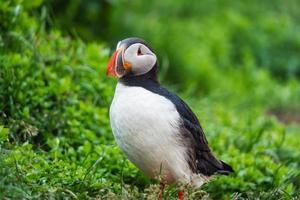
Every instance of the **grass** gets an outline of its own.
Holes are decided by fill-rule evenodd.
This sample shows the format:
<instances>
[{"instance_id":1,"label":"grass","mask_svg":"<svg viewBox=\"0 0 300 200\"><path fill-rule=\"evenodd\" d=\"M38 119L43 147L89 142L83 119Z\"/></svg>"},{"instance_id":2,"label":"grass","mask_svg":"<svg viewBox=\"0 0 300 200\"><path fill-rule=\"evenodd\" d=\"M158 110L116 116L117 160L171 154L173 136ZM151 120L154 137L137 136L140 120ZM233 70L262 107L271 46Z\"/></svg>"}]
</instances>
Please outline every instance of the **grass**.
<instances>
[{"instance_id":1,"label":"grass","mask_svg":"<svg viewBox=\"0 0 300 200\"><path fill-rule=\"evenodd\" d=\"M106 65L110 50L107 43L91 41L87 42L62 32L61 28L49 27L47 2L32 0L32 4L14 0L0 4L0 60L0 199L155 199L160 185L156 180L150 180L131 163L126 158L114 141L109 124L108 112L116 81L105 77ZM186 188L188 199L298 199L300 194L300 173L299 169L300 145L298 138L300 129L297 120L299 116L300 83L296 76L286 74L283 82L268 66L256 66L258 52L251 54L257 46L238 48L243 55L243 61L236 63L230 60L231 56L226 54L217 58L217 64L212 55L205 57L214 49L219 53L226 50L227 39L236 33L232 27L226 27L228 35L209 38L202 49L201 60L197 60L197 51L189 41L182 49L171 46L167 47L167 52L163 51L162 44L158 43L157 36L164 33L144 34L154 44L161 58L160 74L163 84L180 95L192 108L201 121L211 147L219 158L231 164L236 171L232 175L217 177L200 189ZM168 186L164 195L164 199L177 199L176 186ZM250 19L241 17L232 17L233 11L228 14L230 19L237 20L238 27ZM243 36L256 39L266 35L257 33L254 38L244 28ZM172 30L177 30L182 22L177 18L178 24L170 20ZM174 34L176 46L187 39ZM220 22L213 17L204 23L214 23L219 28ZM189 48L189 57L179 56ZM187 30L197 27L191 23ZM262 41L261 46L263 53L266 49ZM179 69L186 71L186 76L179 76L183 73ZM290 120L281 120L286 114ZM229 62L235 67L226 67ZM277 34L284 34L275 28ZM214 47L220 41L223 45ZM224 66L220 68L214 67L219 64ZM114 8L117 16L119 8ZM148 19L158 26L162 25ZM280 41L285 44L286 37ZM272 44L275 48L277 43Z\"/></svg>"}]
</instances>

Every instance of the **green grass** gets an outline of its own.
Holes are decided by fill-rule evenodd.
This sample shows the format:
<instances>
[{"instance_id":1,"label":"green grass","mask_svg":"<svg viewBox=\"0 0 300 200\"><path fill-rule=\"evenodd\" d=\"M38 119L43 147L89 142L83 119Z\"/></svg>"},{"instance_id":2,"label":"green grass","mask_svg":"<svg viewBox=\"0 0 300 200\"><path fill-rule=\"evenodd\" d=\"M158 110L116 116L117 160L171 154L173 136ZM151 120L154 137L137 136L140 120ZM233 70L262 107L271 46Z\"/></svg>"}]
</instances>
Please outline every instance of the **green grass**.
<instances>
[{"instance_id":1,"label":"green grass","mask_svg":"<svg viewBox=\"0 0 300 200\"><path fill-rule=\"evenodd\" d=\"M160 76L164 85L176 92L189 104L200 119L211 147L217 156L233 166L236 172L229 176L217 177L200 189L186 188L189 199L295 199L300 197L300 141L298 140L300 128L295 119L300 116L300 82L297 73L299 44L298 29L291 28L298 23L293 17L284 13L278 17L287 29L276 26L274 15L276 9L272 8L265 14L258 15L256 19L263 19L258 23L250 17L258 7L250 7L247 15L243 14L245 6L238 4L233 4L230 9L226 6L222 6L222 12L216 11L214 5L207 2L193 5L208 9L213 13L209 16L192 11L190 16L184 17L186 6L182 1L171 2L151 5L156 8L173 7L168 15L162 13L155 18L144 5L136 2L128 5L129 17L119 18L123 6L122 2L112 4L110 28L114 38L123 38L123 29L134 35L138 34L150 40L160 57ZM63 20L64 16L54 20L49 15L49 8L56 2L35 0L31 3L19 0L0 2L0 199L155 199L159 189L157 181L148 179L133 164L128 161L114 141L109 124L108 112L116 80L106 78L105 71L110 52L107 42L86 41L58 26L50 25L56 20ZM281 123L273 113L278 109L285 113L292 113L287 121L292 121L288 124ZM149 31L147 24L135 27L124 20L140 21L142 15L154 29ZM170 185L164 195L164 199L177 199L176 187ZM182 35L181 26L185 26L187 36ZM285 44L289 52L280 51ZM255 25L258 31L246 28ZM240 34L241 41L232 40ZM122 25L114 23L117 18L121 21ZM221 21L224 17L228 20L226 25ZM278 60L274 58L278 54L282 57ZM290 56L288 62L283 58ZM291 42L295 46L288 46Z\"/></svg>"}]
</instances>

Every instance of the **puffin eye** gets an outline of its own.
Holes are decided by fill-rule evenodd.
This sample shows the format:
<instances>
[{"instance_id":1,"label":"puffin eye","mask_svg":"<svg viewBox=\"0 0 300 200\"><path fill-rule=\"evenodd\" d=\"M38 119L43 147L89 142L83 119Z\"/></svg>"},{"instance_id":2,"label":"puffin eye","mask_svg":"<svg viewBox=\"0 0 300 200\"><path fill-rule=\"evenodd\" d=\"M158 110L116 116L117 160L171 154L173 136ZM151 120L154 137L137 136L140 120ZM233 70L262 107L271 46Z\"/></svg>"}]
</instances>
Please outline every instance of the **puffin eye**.
<instances>
[{"instance_id":1,"label":"puffin eye","mask_svg":"<svg viewBox=\"0 0 300 200\"><path fill-rule=\"evenodd\" d=\"M139 47L137 53L138 56L143 55L141 51L141 47Z\"/></svg>"}]
</instances>

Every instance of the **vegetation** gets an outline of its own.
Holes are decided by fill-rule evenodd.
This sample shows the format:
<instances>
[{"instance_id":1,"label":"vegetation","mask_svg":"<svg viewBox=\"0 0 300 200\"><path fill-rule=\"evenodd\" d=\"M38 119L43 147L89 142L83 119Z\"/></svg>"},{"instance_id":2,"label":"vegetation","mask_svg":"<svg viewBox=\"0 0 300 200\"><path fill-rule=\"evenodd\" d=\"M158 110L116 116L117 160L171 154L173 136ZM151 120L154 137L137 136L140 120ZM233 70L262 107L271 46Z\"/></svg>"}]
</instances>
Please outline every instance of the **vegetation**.
<instances>
[{"instance_id":1,"label":"vegetation","mask_svg":"<svg viewBox=\"0 0 300 200\"><path fill-rule=\"evenodd\" d=\"M209 142L216 155L232 165L236 172L229 176L218 177L200 189L187 188L189 199L295 199L300 197L300 126L300 38L298 1L292 0L230 2L223 0L212 1L156 0L151 2L118 0L106 1L11 0L0 2L0 199L155 199L159 186L155 180L150 180L127 160L114 141L109 124L108 112L116 80L108 79L105 74L106 66L110 53L118 40L131 36L138 36L146 39L155 48L160 60L160 78L162 83L185 99L198 116L205 131ZM164 199L176 199L176 187L170 185L164 195Z\"/></svg>"}]
</instances>

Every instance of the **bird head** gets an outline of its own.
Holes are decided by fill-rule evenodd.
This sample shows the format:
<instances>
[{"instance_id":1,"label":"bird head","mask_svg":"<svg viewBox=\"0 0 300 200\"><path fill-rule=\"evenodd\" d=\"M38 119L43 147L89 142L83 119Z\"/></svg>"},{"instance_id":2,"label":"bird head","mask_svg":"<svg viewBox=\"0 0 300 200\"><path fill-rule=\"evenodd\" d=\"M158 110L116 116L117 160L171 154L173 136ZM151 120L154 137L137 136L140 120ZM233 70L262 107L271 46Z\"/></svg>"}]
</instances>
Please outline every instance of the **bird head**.
<instances>
[{"instance_id":1,"label":"bird head","mask_svg":"<svg viewBox=\"0 0 300 200\"><path fill-rule=\"evenodd\" d=\"M117 44L116 51L112 55L107 65L107 75L109 75L120 78L127 76L138 76L143 75L150 71L151 69L155 67L157 62L157 58L153 51L145 41L141 39L137 38L128 38L121 41Z\"/></svg>"}]
</instances>

